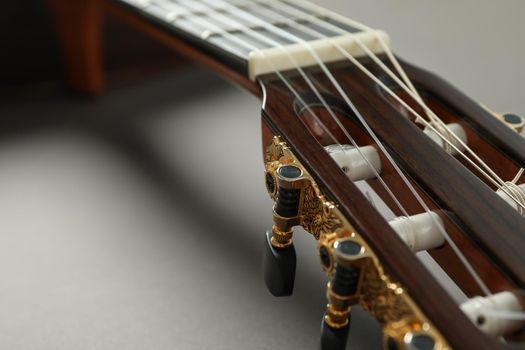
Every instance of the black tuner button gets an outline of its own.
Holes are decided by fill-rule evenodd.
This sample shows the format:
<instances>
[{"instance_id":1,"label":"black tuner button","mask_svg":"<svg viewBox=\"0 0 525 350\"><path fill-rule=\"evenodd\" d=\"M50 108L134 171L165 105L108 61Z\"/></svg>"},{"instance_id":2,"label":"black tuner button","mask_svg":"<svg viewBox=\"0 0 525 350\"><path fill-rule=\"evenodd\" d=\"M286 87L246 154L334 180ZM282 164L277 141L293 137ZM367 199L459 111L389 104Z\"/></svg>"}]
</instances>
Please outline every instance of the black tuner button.
<instances>
[{"instance_id":1,"label":"black tuner button","mask_svg":"<svg viewBox=\"0 0 525 350\"><path fill-rule=\"evenodd\" d=\"M515 131L519 133L521 133L525 125L525 120L523 117L516 114L510 113L505 113L507 114L502 114L501 116L504 122Z\"/></svg>"},{"instance_id":2,"label":"black tuner button","mask_svg":"<svg viewBox=\"0 0 525 350\"><path fill-rule=\"evenodd\" d=\"M347 258L359 255L363 252L363 247L358 243L354 241L350 240L340 240L335 242L334 246L337 256L343 258Z\"/></svg>"},{"instance_id":3,"label":"black tuner button","mask_svg":"<svg viewBox=\"0 0 525 350\"><path fill-rule=\"evenodd\" d=\"M346 349L346 347L349 331L349 321L345 326L336 328L330 326L326 321L326 316L322 319L321 332L321 339L320 350L342 350Z\"/></svg>"},{"instance_id":4,"label":"black tuner button","mask_svg":"<svg viewBox=\"0 0 525 350\"><path fill-rule=\"evenodd\" d=\"M275 296L287 296L292 295L293 291L295 277L296 263L296 252L293 243L283 248L278 248L272 245L272 232L266 232L264 253L263 258L263 272L266 285L271 294Z\"/></svg>"},{"instance_id":5,"label":"black tuner button","mask_svg":"<svg viewBox=\"0 0 525 350\"><path fill-rule=\"evenodd\" d=\"M408 333L405 337L405 348L408 350L431 350L435 349L435 341L433 337L427 334L423 333Z\"/></svg>"},{"instance_id":6,"label":"black tuner button","mask_svg":"<svg viewBox=\"0 0 525 350\"><path fill-rule=\"evenodd\" d=\"M514 125L520 125L524 123L524 119L520 116L515 114L509 113L501 115L506 123Z\"/></svg>"},{"instance_id":7,"label":"black tuner button","mask_svg":"<svg viewBox=\"0 0 525 350\"><path fill-rule=\"evenodd\" d=\"M284 166L281 166L278 170L278 174L282 177L286 179L293 180L298 178L302 175L302 171L299 167L292 165L288 165Z\"/></svg>"}]
</instances>

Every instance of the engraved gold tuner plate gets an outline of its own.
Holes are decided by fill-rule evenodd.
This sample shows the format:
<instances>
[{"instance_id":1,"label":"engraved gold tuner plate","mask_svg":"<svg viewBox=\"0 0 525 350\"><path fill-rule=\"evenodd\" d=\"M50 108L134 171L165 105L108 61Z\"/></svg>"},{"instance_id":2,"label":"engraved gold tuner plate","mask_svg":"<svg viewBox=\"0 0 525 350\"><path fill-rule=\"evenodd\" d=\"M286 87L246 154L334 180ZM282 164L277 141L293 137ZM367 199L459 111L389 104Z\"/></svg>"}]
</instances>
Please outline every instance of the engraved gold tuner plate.
<instances>
[{"instance_id":1,"label":"engraved gold tuner plate","mask_svg":"<svg viewBox=\"0 0 525 350\"><path fill-rule=\"evenodd\" d=\"M434 350L450 349L444 338L413 301L404 287L391 278L386 272L378 258L358 232L352 227L333 202L329 201L304 167L294 155L292 151L277 135L267 148L265 155L265 168L267 180L277 177L276 173L280 167L291 165L300 168L302 172L301 179L306 181L301 189L301 197L298 211L293 221L297 225L301 226L318 240L318 251L322 265L329 278L334 275L334 265L341 264L334 247L339 242L346 240L362 248L357 257L344 263L360 272L353 295L342 296L335 293L329 281L327 288L328 305L325 320L332 328L347 326L351 305L358 303L382 324L384 332L384 347L390 349L393 341L398 349L411 349L410 339L423 335L431 337L434 342ZM276 187L269 186L268 191L272 199L276 199Z\"/></svg>"}]
</instances>

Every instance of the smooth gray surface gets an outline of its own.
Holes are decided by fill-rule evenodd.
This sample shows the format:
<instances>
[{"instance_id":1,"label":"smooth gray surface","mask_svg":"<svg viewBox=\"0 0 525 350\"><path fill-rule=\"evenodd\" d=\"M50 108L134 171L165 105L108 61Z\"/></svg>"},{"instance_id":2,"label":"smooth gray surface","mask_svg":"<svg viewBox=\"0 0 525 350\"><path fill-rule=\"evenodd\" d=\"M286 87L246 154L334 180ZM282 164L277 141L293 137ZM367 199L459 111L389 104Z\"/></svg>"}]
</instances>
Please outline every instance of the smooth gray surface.
<instances>
[{"instance_id":1,"label":"smooth gray surface","mask_svg":"<svg viewBox=\"0 0 525 350\"><path fill-rule=\"evenodd\" d=\"M29 100L0 107L2 122L0 148L0 277L0 349L316 349L318 340L320 319L324 306L324 278L317 261L314 240L306 235L297 234L298 268L295 297L284 299L273 298L265 291L259 266L264 230L271 226L270 202L266 197L263 184L259 121L260 102L203 71L176 73L110 91L94 101L71 100L60 96ZM438 72L496 110L525 112L521 87L524 25L518 18L525 8L522 1L383 1L327 1L321 3L369 24L387 29L393 37L394 48L406 59ZM373 321L358 314L354 321L349 349L378 349L380 335Z\"/></svg>"}]
</instances>

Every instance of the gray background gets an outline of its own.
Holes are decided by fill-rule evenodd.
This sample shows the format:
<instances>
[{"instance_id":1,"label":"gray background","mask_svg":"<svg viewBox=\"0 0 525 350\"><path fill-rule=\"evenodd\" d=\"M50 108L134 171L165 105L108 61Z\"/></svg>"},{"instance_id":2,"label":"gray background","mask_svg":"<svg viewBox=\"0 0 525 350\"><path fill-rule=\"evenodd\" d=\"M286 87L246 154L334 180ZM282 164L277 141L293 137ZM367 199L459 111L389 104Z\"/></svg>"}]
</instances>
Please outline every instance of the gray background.
<instances>
[{"instance_id":1,"label":"gray background","mask_svg":"<svg viewBox=\"0 0 525 350\"><path fill-rule=\"evenodd\" d=\"M265 291L260 272L260 257L264 231L271 226L271 203L267 198L263 186L259 120L260 102L248 94L222 81L205 70L171 72L149 80L115 88L95 100L78 100L55 94L4 103L0 108L2 119L14 121L1 129L0 150L0 299L0 349L312 349L317 348L320 319L325 304L324 285L326 281L318 265L313 238L297 233L298 267L295 296L284 299L273 298ZM499 111L525 112L524 93L522 89L525 23L521 18L525 10L524 1L478 1L364 0L360 1L318 1L325 6L390 33L395 51L406 59L437 72L478 100ZM354 319L349 349L379 349L380 335L375 322L359 313ZM34 124L31 130L20 124Z\"/></svg>"}]
</instances>

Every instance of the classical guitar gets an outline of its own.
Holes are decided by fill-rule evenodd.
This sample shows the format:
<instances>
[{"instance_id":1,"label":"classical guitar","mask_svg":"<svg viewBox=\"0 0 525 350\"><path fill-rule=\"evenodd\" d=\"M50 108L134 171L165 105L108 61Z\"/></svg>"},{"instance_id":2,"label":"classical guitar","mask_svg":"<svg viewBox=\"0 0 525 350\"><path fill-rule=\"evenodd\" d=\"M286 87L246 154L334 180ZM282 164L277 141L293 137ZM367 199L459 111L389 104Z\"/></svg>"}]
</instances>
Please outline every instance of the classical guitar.
<instances>
[{"instance_id":1,"label":"classical guitar","mask_svg":"<svg viewBox=\"0 0 525 350\"><path fill-rule=\"evenodd\" d=\"M300 0L113 0L107 5L113 12L134 23L190 59L203 63L262 99L262 140L264 147L265 184L270 197L275 200L272 228L265 234L264 279L271 294L285 297L293 292L296 257L292 238L294 227L301 226L316 239L320 265L327 275L327 307L321 321L321 349L345 349L353 306L358 304L378 320L383 328L385 349L454 349L508 349L522 346L525 339L525 174L525 139L520 135L525 120L514 114L499 115L470 99L439 77L406 63L392 53L388 34ZM431 259L466 296L460 304L426 266Z\"/></svg>"}]
</instances>

